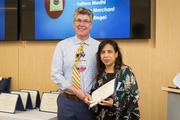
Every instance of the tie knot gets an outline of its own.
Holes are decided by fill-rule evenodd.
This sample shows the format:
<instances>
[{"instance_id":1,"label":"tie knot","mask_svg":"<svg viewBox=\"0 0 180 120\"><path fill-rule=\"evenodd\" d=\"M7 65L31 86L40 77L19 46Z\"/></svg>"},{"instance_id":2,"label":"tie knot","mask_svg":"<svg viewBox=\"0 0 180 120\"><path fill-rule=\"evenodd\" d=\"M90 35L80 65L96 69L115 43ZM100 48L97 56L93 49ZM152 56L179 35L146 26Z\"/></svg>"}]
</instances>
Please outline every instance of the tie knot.
<instances>
[{"instance_id":1,"label":"tie knot","mask_svg":"<svg viewBox=\"0 0 180 120\"><path fill-rule=\"evenodd\" d=\"M82 42L81 41L80 46L84 46L84 42Z\"/></svg>"}]
</instances>

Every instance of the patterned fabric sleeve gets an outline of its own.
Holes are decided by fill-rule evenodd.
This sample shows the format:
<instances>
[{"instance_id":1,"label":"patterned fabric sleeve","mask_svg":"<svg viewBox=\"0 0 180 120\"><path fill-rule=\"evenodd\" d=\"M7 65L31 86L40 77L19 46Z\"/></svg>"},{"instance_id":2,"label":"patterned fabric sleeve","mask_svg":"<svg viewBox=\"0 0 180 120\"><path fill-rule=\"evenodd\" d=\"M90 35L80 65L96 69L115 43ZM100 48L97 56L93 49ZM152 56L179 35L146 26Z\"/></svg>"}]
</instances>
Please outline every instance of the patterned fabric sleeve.
<instances>
[{"instance_id":1,"label":"patterned fabric sleeve","mask_svg":"<svg viewBox=\"0 0 180 120\"><path fill-rule=\"evenodd\" d=\"M138 85L134 74L131 69L127 66L123 66L121 72L120 79L119 77L119 82L121 82L121 84L117 91L116 92L113 96L114 103L112 107L112 109L117 116L119 120L139 120L140 118L140 114L138 105L138 101L140 96L139 95Z\"/></svg>"}]
</instances>

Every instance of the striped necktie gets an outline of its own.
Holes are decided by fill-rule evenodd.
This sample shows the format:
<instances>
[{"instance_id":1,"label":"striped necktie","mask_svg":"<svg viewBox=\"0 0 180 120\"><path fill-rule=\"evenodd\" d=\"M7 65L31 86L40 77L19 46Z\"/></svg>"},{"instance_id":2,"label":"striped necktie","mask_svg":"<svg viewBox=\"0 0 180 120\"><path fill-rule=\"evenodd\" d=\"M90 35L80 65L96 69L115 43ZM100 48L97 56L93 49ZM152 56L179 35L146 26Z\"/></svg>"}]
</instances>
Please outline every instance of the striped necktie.
<instances>
[{"instance_id":1,"label":"striped necktie","mask_svg":"<svg viewBox=\"0 0 180 120\"><path fill-rule=\"evenodd\" d=\"M80 80L80 71L77 67L77 61L79 60L83 60L84 58L82 54L85 54L83 53L84 49L84 42L82 42L81 41L80 46L76 52L76 54L73 68L72 77L72 82L74 87L78 89L81 89Z\"/></svg>"}]
</instances>

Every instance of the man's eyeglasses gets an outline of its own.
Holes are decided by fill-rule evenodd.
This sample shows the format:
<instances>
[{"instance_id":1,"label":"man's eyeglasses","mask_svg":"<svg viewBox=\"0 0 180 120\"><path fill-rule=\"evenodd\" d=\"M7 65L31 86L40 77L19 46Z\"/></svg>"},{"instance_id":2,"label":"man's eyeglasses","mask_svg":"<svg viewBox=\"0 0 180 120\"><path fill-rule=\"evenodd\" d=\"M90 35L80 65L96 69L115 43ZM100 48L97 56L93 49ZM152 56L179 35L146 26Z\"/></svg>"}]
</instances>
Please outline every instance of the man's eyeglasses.
<instances>
[{"instance_id":1,"label":"man's eyeglasses","mask_svg":"<svg viewBox=\"0 0 180 120\"><path fill-rule=\"evenodd\" d=\"M85 20L87 19L83 20L79 19L75 19L75 22L80 23L82 23L86 24L91 23L91 20Z\"/></svg>"}]
</instances>

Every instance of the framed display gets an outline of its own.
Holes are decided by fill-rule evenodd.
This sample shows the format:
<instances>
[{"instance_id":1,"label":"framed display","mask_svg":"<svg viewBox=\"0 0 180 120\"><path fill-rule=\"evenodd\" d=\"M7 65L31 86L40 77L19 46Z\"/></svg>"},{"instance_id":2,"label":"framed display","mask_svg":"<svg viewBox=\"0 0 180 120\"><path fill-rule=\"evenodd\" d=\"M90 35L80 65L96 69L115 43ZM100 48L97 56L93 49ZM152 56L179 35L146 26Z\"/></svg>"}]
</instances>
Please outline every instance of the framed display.
<instances>
[{"instance_id":1,"label":"framed display","mask_svg":"<svg viewBox=\"0 0 180 120\"><path fill-rule=\"evenodd\" d=\"M91 37L99 40L108 39L115 39L119 40L124 39L150 39L150 14L151 1L149 0L90 0L34 0L21 0L20 5L20 13L21 13L20 17L21 21L20 20L21 28L21 40L61 40L75 35L73 27L73 14L76 9L81 6L90 9L94 15L93 26L90 32Z\"/></svg>"}]
</instances>

